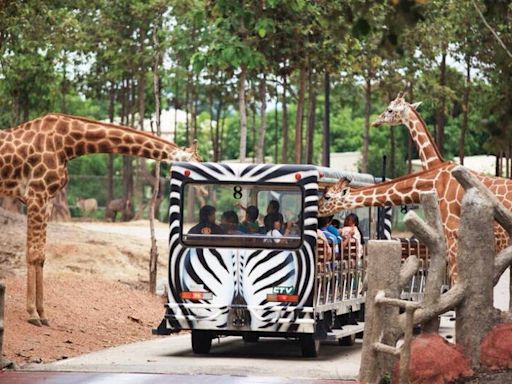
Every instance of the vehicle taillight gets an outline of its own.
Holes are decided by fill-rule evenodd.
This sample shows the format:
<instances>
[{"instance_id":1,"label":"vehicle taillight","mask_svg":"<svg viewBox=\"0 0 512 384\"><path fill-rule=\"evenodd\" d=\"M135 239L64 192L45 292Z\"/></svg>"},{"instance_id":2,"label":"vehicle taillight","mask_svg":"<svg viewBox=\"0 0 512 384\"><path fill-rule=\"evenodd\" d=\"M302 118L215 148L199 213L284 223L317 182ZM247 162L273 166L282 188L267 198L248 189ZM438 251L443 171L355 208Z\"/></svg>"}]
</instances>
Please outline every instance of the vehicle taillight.
<instances>
[{"instance_id":1,"label":"vehicle taillight","mask_svg":"<svg viewBox=\"0 0 512 384\"><path fill-rule=\"evenodd\" d=\"M277 294L267 294L267 301L272 302L290 302L297 303L298 301L298 295Z\"/></svg>"},{"instance_id":2,"label":"vehicle taillight","mask_svg":"<svg viewBox=\"0 0 512 384\"><path fill-rule=\"evenodd\" d=\"M193 291L182 291L180 294L181 299L194 300L210 300L213 298L213 294L211 292Z\"/></svg>"}]
</instances>

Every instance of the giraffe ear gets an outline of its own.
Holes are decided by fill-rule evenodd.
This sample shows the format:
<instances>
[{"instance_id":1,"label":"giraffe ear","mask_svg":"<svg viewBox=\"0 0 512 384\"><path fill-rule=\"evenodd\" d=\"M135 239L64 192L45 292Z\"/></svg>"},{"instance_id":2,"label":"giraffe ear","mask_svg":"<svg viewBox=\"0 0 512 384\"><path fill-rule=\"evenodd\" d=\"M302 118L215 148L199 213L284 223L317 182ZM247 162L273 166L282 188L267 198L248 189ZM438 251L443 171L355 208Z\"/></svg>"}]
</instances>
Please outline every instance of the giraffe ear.
<instances>
[{"instance_id":1,"label":"giraffe ear","mask_svg":"<svg viewBox=\"0 0 512 384\"><path fill-rule=\"evenodd\" d=\"M411 104L411 106L414 110L418 110L416 109L423 103L421 102L418 102Z\"/></svg>"}]
</instances>

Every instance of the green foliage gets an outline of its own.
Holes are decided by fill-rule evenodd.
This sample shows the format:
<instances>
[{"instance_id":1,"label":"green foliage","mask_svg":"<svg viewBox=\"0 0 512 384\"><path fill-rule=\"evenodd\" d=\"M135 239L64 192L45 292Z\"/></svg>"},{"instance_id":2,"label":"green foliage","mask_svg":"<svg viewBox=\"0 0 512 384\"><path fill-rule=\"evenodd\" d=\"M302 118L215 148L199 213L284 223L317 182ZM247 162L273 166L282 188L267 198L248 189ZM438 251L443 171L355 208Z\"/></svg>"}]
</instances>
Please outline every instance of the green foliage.
<instances>
[{"instance_id":1,"label":"green foliage","mask_svg":"<svg viewBox=\"0 0 512 384\"><path fill-rule=\"evenodd\" d=\"M289 161L293 161L299 70L306 69L314 74L317 97L313 150L313 158L319 163L322 143L323 96L320 79L325 71L331 73L331 152L360 151L363 147L363 128L365 124L365 96L363 86L368 79L372 85L371 116L378 114L397 93L406 89L413 92L415 101L423 101L420 113L433 133L436 127L435 112L444 104L445 121L445 158L457 157L463 114L463 96L466 85L465 66L469 59L471 70L468 131L465 143L465 155L508 151L512 141L512 68L510 59L478 15L470 2L433 0L393 2L276 0L253 2L192 0L109 1L105 0L42 2L5 2L0 9L0 126L8 127L52 111L108 120L110 102L117 117L123 112L136 124L139 105L139 83L143 81L144 115L149 119L155 108L152 71L156 40L165 53L159 71L162 81L162 107L188 108L190 121L177 124L176 144L187 145L193 124L192 110L196 119L200 153L206 161L212 159L217 123L219 128L221 159L237 159L240 152L240 116L238 112L238 76L243 68L247 70L248 141L247 158L253 158L255 150L254 129L260 125L260 96L256 87L265 73L267 81L267 106L264 154L274 160L276 145L280 161L283 142L283 76L287 77ZM368 168L371 173L380 174L382 157L395 151L395 169L388 174L400 175L406 171L408 133L404 127L395 127L395 145L391 147L389 127L370 128ZM99 180L106 177L106 156L98 155L73 160L69 165L71 180L69 191L71 203L79 195L105 200L105 182L79 179L92 176ZM512 45L511 7L507 2L476 1L486 20L510 49ZM445 84L440 86L439 65L441 52L446 52L449 58ZM115 173L121 172L121 158L116 156Z\"/></svg>"}]
</instances>

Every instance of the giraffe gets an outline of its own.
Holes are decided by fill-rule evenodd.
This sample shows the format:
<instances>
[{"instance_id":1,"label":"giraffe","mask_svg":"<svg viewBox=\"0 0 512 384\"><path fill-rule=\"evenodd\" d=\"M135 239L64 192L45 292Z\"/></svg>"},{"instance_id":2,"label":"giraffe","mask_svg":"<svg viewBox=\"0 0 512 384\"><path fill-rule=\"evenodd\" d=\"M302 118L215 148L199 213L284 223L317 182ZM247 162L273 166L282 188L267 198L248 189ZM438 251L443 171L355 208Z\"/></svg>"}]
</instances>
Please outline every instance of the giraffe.
<instances>
[{"instance_id":1,"label":"giraffe","mask_svg":"<svg viewBox=\"0 0 512 384\"><path fill-rule=\"evenodd\" d=\"M457 277L456 259L457 249L457 232L460 221L460 213L461 203L464 191L456 179L452 176L451 170L458 165L451 161L445 161L440 154L425 124L416 110L419 103L413 104L408 104L400 94L377 119L372 125L379 126L384 124L391 125L405 124L417 146L424 171L400 177L388 182L360 189L349 189L346 179L341 181L329 189L319 203L321 215L329 215L340 210L362 206L377 206L419 203L419 193L409 193L413 185L420 192L425 191L425 177L432 179L432 188L438 197L441 216L447 241L449 274L452 281L456 281ZM507 209L512 209L512 180L496 177L485 176L472 172L488 189L494 193ZM508 244L508 236L502 227L496 224L495 229L497 251L503 249ZM401 201L401 196L409 196ZM385 188L391 188L386 194Z\"/></svg>"},{"instance_id":2,"label":"giraffe","mask_svg":"<svg viewBox=\"0 0 512 384\"><path fill-rule=\"evenodd\" d=\"M79 156L95 153L117 153L125 155L139 156L157 160L180 161L200 161L195 142L190 148L182 149L172 143L151 134L123 126L101 122L81 117L52 113L12 128L0 131L0 194L16 198L27 206L27 215L26 262L27 266L27 296L26 307L29 317L28 322L37 326L49 325L43 302L43 269L45 258L46 231L50 212L50 200L68 183L67 162Z\"/></svg>"}]
</instances>

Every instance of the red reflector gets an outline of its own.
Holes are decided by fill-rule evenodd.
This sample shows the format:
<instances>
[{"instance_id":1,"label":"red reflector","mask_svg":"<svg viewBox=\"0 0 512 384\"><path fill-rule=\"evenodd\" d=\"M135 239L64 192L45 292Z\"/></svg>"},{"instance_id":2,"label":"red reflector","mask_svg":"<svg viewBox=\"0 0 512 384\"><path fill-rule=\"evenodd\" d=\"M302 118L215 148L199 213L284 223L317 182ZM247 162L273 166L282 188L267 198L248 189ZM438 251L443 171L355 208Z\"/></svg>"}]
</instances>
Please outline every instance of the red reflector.
<instances>
[{"instance_id":1,"label":"red reflector","mask_svg":"<svg viewBox=\"0 0 512 384\"><path fill-rule=\"evenodd\" d=\"M272 302L290 302L297 303L298 301L298 295L275 294L274 294L268 294L267 297L267 301Z\"/></svg>"},{"instance_id":2,"label":"red reflector","mask_svg":"<svg viewBox=\"0 0 512 384\"><path fill-rule=\"evenodd\" d=\"M320 178L322 178L326 175L322 172L320 172L319 175Z\"/></svg>"},{"instance_id":3,"label":"red reflector","mask_svg":"<svg viewBox=\"0 0 512 384\"><path fill-rule=\"evenodd\" d=\"M301 175L300 173L296 173L295 176L296 180L300 180L302 176Z\"/></svg>"},{"instance_id":4,"label":"red reflector","mask_svg":"<svg viewBox=\"0 0 512 384\"><path fill-rule=\"evenodd\" d=\"M186 177L190 176L190 172L191 174L190 170L186 169L184 172L184 174Z\"/></svg>"},{"instance_id":5,"label":"red reflector","mask_svg":"<svg viewBox=\"0 0 512 384\"><path fill-rule=\"evenodd\" d=\"M196 300L211 300L213 296L211 292L207 292L189 291L184 291L180 293L180 295L181 299Z\"/></svg>"}]
</instances>

